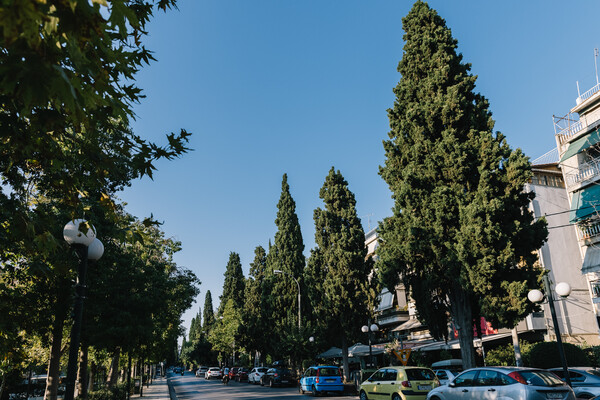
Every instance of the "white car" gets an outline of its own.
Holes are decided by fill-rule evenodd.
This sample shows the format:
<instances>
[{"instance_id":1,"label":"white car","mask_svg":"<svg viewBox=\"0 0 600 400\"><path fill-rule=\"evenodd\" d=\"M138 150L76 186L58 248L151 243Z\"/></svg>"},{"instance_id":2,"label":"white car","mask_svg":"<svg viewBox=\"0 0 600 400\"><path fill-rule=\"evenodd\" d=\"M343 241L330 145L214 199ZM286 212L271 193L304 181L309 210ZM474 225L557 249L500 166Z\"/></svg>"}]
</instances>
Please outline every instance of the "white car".
<instances>
[{"instance_id":1,"label":"white car","mask_svg":"<svg viewBox=\"0 0 600 400\"><path fill-rule=\"evenodd\" d=\"M213 378L221 379L223 376L221 369L217 367L210 367L206 373L205 378L205 379L209 380Z\"/></svg>"},{"instance_id":2,"label":"white car","mask_svg":"<svg viewBox=\"0 0 600 400\"><path fill-rule=\"evenodd\" d=\"M248 374L248 383L257 384L259 384L261 380L261 377L265 374L268 369L267 367L254 367Z\"/></svg>"}]
</instances>

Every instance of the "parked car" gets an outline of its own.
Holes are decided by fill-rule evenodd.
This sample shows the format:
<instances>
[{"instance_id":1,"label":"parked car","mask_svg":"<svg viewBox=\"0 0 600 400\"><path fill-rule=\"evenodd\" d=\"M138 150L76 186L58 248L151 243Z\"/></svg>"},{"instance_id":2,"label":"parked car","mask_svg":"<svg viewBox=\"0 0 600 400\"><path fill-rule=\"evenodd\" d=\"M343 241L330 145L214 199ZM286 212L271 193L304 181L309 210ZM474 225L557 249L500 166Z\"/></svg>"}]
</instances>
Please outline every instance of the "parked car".
<instances>
[{"instance_id":1,"label":"parked car","mask_svg":"<svg viewBox=\"0 0 600 400\"><path fill-rule=\"evenodd\" d=\"M279 367L268 369L261 378L261 386L267 385L271 387L276 386L296 386L296 380L291 370Z\"/></svg>"},{"instance_id":2,"label":"parked car","mask_svg":"<svg viewBox=\"0 0 600 400\"><path fill-rule=\"evenodd\" d=\"M329 392L334 392L343 393L344 389L339 367L333 366L313 366L308 368L300 378L299 383L299 391L302 395L305 392L310 392L315 397L322 393Z\"/></svg>"},{"instance_id":3,"label":"parked car","mask_svg":"<svg viewBox=\"0 0 600 400\"><path fill-rule=\"evenodd\" d=\"M196 377L201 377L205 378L206 376L206 372L207 372L209 368L205 366L201 366L197 369L196 373Z\"/></svg>"},{"instance_id":4,"label":"parked car","mask_svg":"<svg viewBox=\"0 0 600 400\"><path fill-rule=\"evenodd\" d=\"M223 375L223 374L220 368L216 367L210 367L206 373L205 378L205 379L209 380L214 378L219 379L221 379Z\"/></svg>"},{"instance_id":5,"label":"parked car","mask_svg":"<svg viewBox=\"0 0 600 400\"><path fill-rule=\"evenodd\" d=\"M236 379L237 382L247 382L248 380L248 373L249 373L248 369L242 367L238 369Z\"/></svg>"},{"instance_id":6,"label":"parked car","mask_svg":"<svg viewBox=\"0 0 600 400\"><path fill-rule=\"evenodd\" d=\"M446 385L456 377L460 372L460 371L453 370L447 369L433 369L434 372L439 381L441 386Z\"/></svg>"},{"instance_id":7,"label":"parked car","mask_svg":"<svg viewBox=\"0 0 600 400\"><path fill-rule=\"evenodd\" d=\"M568 370L572 388L573 388L575 395L578 399L589 399L595 396L600 396L600 370L592 367L569 367ZM558 376L561 380L565 380L564 372L562 368L553 368L548 371L551 371Z\"/></svg>"},{"instance_id":8,"label":"parked car","mask_svg":"<svg viewBox=\"0 0 600 400\"><path fill-rule=\"evenodd\" d=\"M440 384L432 369L420 367L388 366L378 370L361 384L359 395L361 400L378 399L407 400L424 400L429 392Z\"/></svg>"},{"instance_id":9,"label":"parked car","mask_svg":"<svg viewBox=\"0 0 600 400\"><path fill-rule=\"evenodd\" d=\"M261 378L268 369L267 367L255 367L249 372L248 377L248 383L258 384L261 382Z\"/></svg>"},{"instance_id":10,"label":"parked car","mask_svg":"<svg viewBox=\"0 0 600 400\"><path fill-rule=\"evenodd\" d=\"M482 367L465 370L447 385L438 387L430 391L427 396L427 400L491 399L500 398L526 400L543 400L550 399L575 400L575 395L572 389L550 371L538 369L521 367Z\"/></svg>"},{"instance_id":11,"label":"parked car","mask_svg":"<svg viewBox=\"0 0 600 400\"><path fill-rule=\"evenodd\" d=\"M440 385L446 385L459 374L463 370L462 365L462 359L448 359L443 361L434 362L431 367L440 382Z\"/></svg>"}]
</instances>

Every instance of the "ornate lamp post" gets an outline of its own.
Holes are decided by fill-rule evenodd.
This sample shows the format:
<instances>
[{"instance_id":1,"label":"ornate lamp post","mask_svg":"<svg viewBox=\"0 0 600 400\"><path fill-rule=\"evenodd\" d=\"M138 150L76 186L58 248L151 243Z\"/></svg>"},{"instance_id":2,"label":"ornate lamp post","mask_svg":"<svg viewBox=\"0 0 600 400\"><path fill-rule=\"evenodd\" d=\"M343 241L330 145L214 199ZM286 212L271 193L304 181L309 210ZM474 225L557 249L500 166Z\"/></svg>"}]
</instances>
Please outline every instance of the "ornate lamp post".
<instances>
[{"instance_id":1,"label":"ornate lamp post","mask_svg":"<svg viewBox=\"0 0 600 400\"><path fill-rule=\"evenodd\" d=\"M67 371L66 388L64 400L73 400L77 370L77 363L80 341L83 312L83 301L86 289L85 282L87 270L88 259L97 260L102 256L104 250L104 246L96 237L95 229L83 219L75 219L66 224L63 230L63 237L68 244L75 248L79 256L80 261L78 268L77 282L75 288L76 293L74 301L73 314L74 322L72 327Z\"/></svg>"},{"instance_id":2,"label":"ornate lamp post","mask_svg":"<svg viewBox=\"0 0 600 400\"><path fill-rule=\"evenodd\" d=\"M546 296L539 290L535 289L528 292L528 299L534 303L541 303L544 299L546 297L550 310L557 342L559 354L566 382L570 386L572 386L569 375L568 368L561 336L560 329L554 306L554 301L556 301L553 297L550 288L550 283L547 275L543 278L545 288ZM561 282L555 285L555 292L563 299L569 296L571 292L571 288L569 284L565 282Z\"/></svg>"},{"instance_id":3,"label":"ornate lamp post","mask_svg":"<svg viewBox=\"0 0 600 400\"><path fill-rule=\"evenodd\" d=\"M294 280L297 285L298 293L298 326L299 332L301 329L301 294L299 282L294 276L287 272L280 270L274 270L273 273L276 274L284 274L289 276Z\"/></svg>"},{"instance_id":4,"label":"ornate lamp post","mask_svg":"<svg viewBox=\"0 0 600 400\"><path fill-rule=\"evenodd\" d=\"M368 334L369 348L369 355L371 367L373 367L374 363L373 364L372 345L372 340L371 336L372 332L376 332L379 331L379 327L376 323L371 324L369 320L367 325L362 326L361 331Z\"/></svg>"}]
</instances>

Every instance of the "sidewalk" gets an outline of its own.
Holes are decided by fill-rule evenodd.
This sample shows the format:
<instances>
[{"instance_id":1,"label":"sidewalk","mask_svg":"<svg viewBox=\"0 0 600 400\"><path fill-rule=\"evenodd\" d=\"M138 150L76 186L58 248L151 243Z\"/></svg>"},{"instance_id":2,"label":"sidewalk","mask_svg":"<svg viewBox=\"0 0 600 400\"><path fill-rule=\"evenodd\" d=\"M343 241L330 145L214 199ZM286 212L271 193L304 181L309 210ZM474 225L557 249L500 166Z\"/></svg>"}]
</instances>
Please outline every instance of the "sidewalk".
<instances>
[{"instance_id":1,"label":"sidewalk","mask_svg":"<svg viewBox=\"0 0 600 400\"><path fill-rule=\"evenodd\" d=\"M159 377L154 379L151 384L147 388L145 384L142 389L142 396L135 394L130 396L131 399L158 400L176 400L175 394L170 387L167 377Z\"/></svg>"}]
</instances>

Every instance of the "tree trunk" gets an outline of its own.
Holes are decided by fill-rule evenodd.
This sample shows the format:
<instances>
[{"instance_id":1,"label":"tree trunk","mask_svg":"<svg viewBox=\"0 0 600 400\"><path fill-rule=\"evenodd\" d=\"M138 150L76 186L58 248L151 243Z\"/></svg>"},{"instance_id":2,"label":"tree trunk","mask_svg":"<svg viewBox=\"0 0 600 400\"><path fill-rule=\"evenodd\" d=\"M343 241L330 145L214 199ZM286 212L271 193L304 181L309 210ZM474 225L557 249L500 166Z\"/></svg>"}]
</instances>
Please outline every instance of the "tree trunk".
<instances>
[{"instance_id":1,"label":"tree trunk","mask_svg":"<svg viewBox=\"0 0 600 400\"><path fill-rule=\"evenodd\" d=\"M57 400L57 394L60 376L60 361L62 350L63 331L69 307L69 289L70 283L66 280L58 284L58 292L54 309L54 320L52 328L52 341L48 364L47 379L44 400Z\"/></svg>"},{"instance_id":2,"label":"tree trunk","mask_svg":"<svg viewBox=\"0 0 600 400\"><path fill-rule=\"evenodd\" d=\"M349 360L348 357L348 344L347 339L345 335L343 335L342 338L342 350L343 368L344 378L345 382L350 382Z\"/></svg>"},{"instance_id":3,"label":"tree trunk","mask_svg":"<svg viewBox=\"0 0 600 400\"><path fill-rule=\"evenodd\" d=\"M77 388L78 397L84 400L87 400L88 394L87 390L88 386L88 371L87 367L88 363L88 346L86 342L82 341L80 352L78 373L77 382L78 382L76 390Z\"/></svg>"},{"instance_id":4,"label":"tree trunk","mask_svg":"<svg viewBox=\"0 0 600 400\"><path fill-rule=\"evenodd\" d=\"M451 315L458 333L461 352L461 356L464 369L472 368L476 366L475 359L475 354L473 344L473 325L471 300L466 291L456 282L449 294L451 310Z\"/></svg>"},{"instance_id":5,"label":"tree trunk","mask_svg":"<svg viewBox=\"0 0 600 400\"><path fill-rule=\"evenodd\" d=\"M514 351L516 364L517 367L522 367L523 365L518 337L517 329L515 326L511 331L512 340L513 344Z\"/></svg>"},{"instance_id":6,"label":"tree trunk","mask_svg":"<svg viewBox=\"0 0 600 400\"><path fill-rule=\"evenodd\" d=\"M131 382L132 364L132 360L131 355L128 351L128 358L127 377L127 399L131 398L130 397L131 391Z\"/></svg>"},{"instance_id":7,"label":"tree trunk","mask_svg":"<svg viewBox=\"0 0 600 400\"><path fill-rule=\"evenodd\" d=\"M140 397L144 396L143 395L143 389L144 373L143 360L141 357L139 361L140 371Z\"/></svg>"},{"instance_id":8,"label":"tree trunk","mask_svg":"<svg viewBox=\"0 0 600 400\"><path fill-rule=\"evenodd\" d=\"M119 366L120 352L120 348L117 348L113 354L113 358L111 364L108 380L108 387L112 387L116 384L118 380Z\"/></svg>"},{"instance_id":9,"label":"tree trunk","mask_svg":"<svg viewBox=\"0 0 600 400\"><path fill-rule=\"evenodd\" d=\"M93 391L94 389L94 380L96 379L97 367L96 363L93 360L90 366L90 373L88 377L88 390L87 388L88 393Z\"/></svg>"},{"instance_id":10,"label":"tree trunk","mask_svg":"<svg viewBox=\"0 0 600 400\"><path fill-rule=\"evenodd\" d=\"M2 380L0 386L0 399L4 398L4 392L6 387L6 383L7 375L9 373L5 373L3 374L2 375Z\"/></svg>"}]
</instances>

